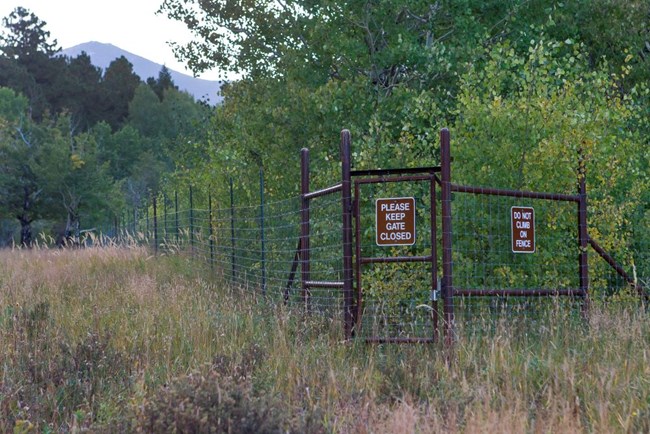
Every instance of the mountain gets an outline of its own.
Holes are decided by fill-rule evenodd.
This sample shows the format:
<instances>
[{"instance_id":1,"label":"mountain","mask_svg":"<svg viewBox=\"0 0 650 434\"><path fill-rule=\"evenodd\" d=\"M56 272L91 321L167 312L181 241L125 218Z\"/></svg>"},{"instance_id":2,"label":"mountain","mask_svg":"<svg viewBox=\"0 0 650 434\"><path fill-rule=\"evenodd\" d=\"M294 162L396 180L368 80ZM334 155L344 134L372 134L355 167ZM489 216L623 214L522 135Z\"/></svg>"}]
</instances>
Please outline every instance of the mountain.
<instances>
[{"instance_id":1,"label":"mountain","mask_svg":"<svg viewBox=\"0 0 650 434\"><path fill-rule=\"evenodd\" d=\"M84 52L90 56L92 64L105 70L114 59L124 56L133 66L134 71L144 82L149 77L157 78L160 71L163 65L159 64L110 44L102 43L93 41L80 44L69 48L63 49L59 54L74 58ZM200 79L169 69L170 73L175 84L181 90L186 91L195 97L196 100L203 100L213 105L220 103L222 99L219 93L222 82Z\"/></svg>"}]
</instances>

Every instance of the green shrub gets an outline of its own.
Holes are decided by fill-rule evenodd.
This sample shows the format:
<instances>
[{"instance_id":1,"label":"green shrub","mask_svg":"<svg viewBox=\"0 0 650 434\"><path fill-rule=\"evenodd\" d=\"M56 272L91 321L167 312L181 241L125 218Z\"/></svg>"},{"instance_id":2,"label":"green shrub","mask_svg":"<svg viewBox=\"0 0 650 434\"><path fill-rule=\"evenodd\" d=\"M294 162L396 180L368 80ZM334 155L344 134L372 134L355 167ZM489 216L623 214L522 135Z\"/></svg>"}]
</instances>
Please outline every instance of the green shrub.
<instances>
[{"instance_id":1,"label":"green shrub","mask_svg":"<svg viewBox=\"0 0 650 434\"><path fill-rule=\"evenodd\" d=\"M201 433L267 433L315 431L294 421L288 409L280 400L264 395L254 393L250 382L228 376L224 376L212 369L207 375L195 374L176 379L169 385L165 385L152 397L145 401L137 420L137 431L164 433L170 432Z\"/></svg>"}]
</instances>

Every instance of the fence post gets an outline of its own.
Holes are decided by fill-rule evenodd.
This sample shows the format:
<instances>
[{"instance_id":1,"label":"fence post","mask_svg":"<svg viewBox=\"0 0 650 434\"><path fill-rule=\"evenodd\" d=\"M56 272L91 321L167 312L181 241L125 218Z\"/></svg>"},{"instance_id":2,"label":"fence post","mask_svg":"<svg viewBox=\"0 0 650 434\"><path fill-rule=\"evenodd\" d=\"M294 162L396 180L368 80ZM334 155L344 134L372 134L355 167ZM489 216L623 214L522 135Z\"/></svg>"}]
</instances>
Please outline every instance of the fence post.
<instances>
[{"instance_id":1,"label":"fence post","mask_svg":"<svg viewBox=\"0 0 650 434\"><path fill-rule=\"evenodd\" d=\"M177 190L174 191L175 201L175 234L176 244L180 243L179 242L179 224L178 203L178 195Z\"/></svg>"},{"instance_id":2,"label":"fence post","mask_svg":"<svg viewBox=\"0 0 650 434\"><path fill-rule=\"evenodd\" d=\"M189 212L189 216L190 244L192 255L194 254L194 230L193 203L193 189L191 183L189 186L189 203L190 207Z\"/></svg>"},{"instance_id":3,"label":"fence post","mask_svg":"<svg viewBox=\"0 0 650 434\"><path fill-rule=\"evenodd\" d=\"M145 201L145 217L146 221L145 230L145 238L147 245L149 244L150 236L150 232L149 211L149 197L147 197Z\"/></svg>"},{"instance_id":4,"label":"fence post","mask_svg":"<svg viewBox=\"0 0 650 434\"><path fill-rule=\"evenodd\" d=\"M588 311L590 302L589 295L589 282L588 255L587 251L588 247L587 209L586 174L585 163L580 153L579 160L578 183L578 194L580 199L578 205L578 230L579 252L579 278L580 292L583 299L583 303L582 310L585 315Z\"/></svg>"},{"instance_id":5,"label":"fence post","mask_svg":"<svg viewBox=\"0 0 650 434\"><path fill-rule=\"evenodd\" d=\"M154 194L152 198L153 214L153 220L154 242L154 251L156 255L158 252L158 234L157 213L157 194Z\"/></svg>"},{"instance_id":6,"label":"fence post","mask_svg":"<svg viewBox=\"0 0 650 434\"><path fill-rule=\"evenodd\" d=\"M265 258L266 254L265 241L265 220L264 209L265 205L264 194L264 174L263 169L261 166L259 170L260 184L260 228L261 250L261 269L262 289L262 293L265 297L267 288L266 285L266 263Z\"/></svg>"},{"instance_id":7,"label":"fence post","mask_svg":"<svg viewBox=\"0 0 650 434\"><path fill-rule=\"evenodd\" d=\"M233 178L231 177L229 178L230 198L230 209L231 231L231 272L232 282L234 285L236 273L235 245L235 239L234 216L234 203L233 182Z\"/></svg>"},{"instance_id":8,"label":"fence post","mask_svg":"<svg viewBox=\"0 0 650 434\"><path fill-rule=\"evenodd\" d=\"M445 342L447 346L452 347L454 340L454 318L453 287L452 274L453 270L452 257L452 225L451 202L451 169L450 138L449 129L443 128L440 133L441 157L441 190L442 219L443 267L442 287Z\"/></svg>"},{"instance_id":9,"label":"fence post","mask_svg":"<svg viewBox=\"0 0 650 434\"><path fill-rule=\"evenodd\" d=\"M340 149L342 168L342 227L343 257L343 286L344 308L344 326L345 338L349 340L352 336L354 323L353 310L353 283L352 222L352 205L351 182L351 135L349 130L345 129L341 131L341 142Z\"/></svg>"},{"instance_id":10,"label":"fence post","mask_svg":"<svg viewBox=\"0 0 650 434\"><path fill-rule=\"evenodd\" d=\"M437 342L440 336L438 326L438 318L439 314L438 305L438 296L437 292L438 288L438 271L437 266L438 260L438 256L436 240L437 232L437 224L436 219L437 215L436 196L436 184L435 179L432 174L429 187L430 193L430 221L431 262L431 318L433 325L433 332L432 339Z\"/></svg>"},{"instance_id":11,"label":"fence post","mask_svg":"<svg viewBox=\"0 0 650 434\"><path fill-rule=\"evenodd\" d=\"M168 240L167 227L167 214L168 202L166 193L163 193L163 214L164 224L163 235L164 241L166 244Z\"/></svg>"},{"instance_id":12,"label":"fence post","mask_svg":"<svg viewBox=\"0 0 650 434\"><path fill-rule=\"evenodd\" d=\"M310 279L310 253L309 249L310 221L309 199L305 197L309 192L309 150L306 148L301 148L301 214L300 237L301 278L302 282L302 294L303 302L307 311L310 311L310 292L307 283Z\"/></svg>"},{"instance_id":13,"label":"fence post","mask_svg":"<svg viewBox=\"0 0 650 434\"><path fill-rule=\"evenodd\" d=\"M128 213L125 214L125 212L123 208L120 212L120 229L118 242L123 243L124 241L124 235L125 230L127 227L128 223L127 218L128 220Z\"/></svg>"},{"instance_id":14,"label":"fence post","mask_svg":"<svg viewBox=\"0 0 650 434\"><path fill-rule=\"evenodd\" d=\"M209 220L209 236L210 258L210 267L212 271L214 267L214 249L213 216L212 205L211 192L209 192L208 195Z\"/></svg>"}]
</instances>

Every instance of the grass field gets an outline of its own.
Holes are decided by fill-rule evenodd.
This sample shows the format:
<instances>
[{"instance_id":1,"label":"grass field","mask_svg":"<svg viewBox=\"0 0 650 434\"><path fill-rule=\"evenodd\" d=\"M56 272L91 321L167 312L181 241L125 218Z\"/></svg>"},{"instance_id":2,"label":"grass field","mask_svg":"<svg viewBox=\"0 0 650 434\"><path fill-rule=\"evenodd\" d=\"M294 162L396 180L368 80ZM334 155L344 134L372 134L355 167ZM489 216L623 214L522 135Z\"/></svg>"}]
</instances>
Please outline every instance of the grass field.
<instances>
[{"instance_id":1,"label":"grass field","mask_svg":"<svg viewBox=\"0 0 650 434\"><path fill-rule=\"evenodd\" d=\"M8 432L383 432L650 432L650 316L641 307L617 303L594 306L586 322L560 309L530 330L513 326L504 318L476 318L476 323L491 329L488 334L461 328L453 355L438 346L368 346L361 342L342 342L341 322L269 305L253 295L220 287L183 255L153 257L140 247L70 250L6 250L0 252L0 432Z\"/></svg>"}]
</instances>

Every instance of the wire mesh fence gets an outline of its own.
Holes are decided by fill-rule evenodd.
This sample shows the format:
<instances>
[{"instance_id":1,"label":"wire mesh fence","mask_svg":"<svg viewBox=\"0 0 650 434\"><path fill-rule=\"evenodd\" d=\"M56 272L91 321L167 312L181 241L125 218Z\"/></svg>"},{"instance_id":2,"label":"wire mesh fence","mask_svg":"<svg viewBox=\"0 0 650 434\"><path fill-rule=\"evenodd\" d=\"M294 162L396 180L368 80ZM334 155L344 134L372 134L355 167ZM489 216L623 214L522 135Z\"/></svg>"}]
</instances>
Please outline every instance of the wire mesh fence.
<instances>
[{"instance_id":1,"label":"wire mesh fence","mask_svg":"<svg viewBox=\"0 0 650 434\"><path fill-rule=\"evenodd\" d=\"M298 254L301 229L301 196L296 196L281 200L251 205L228 204L219 206L208 196L199 200L195 191L191 207L188 199L176 195L176 202L162 200L163 206L154 211L151 199L147 209L133 210L131 219L126 219L115 227L110 226L101 230L106 236L116 240L145 244L161 253L185 252L190 255L217 279L223 283L263 294L271 301L298 305L308 303L311 311L340 311L340 291L334 288L310 288L306 291L302 289ZM342 271L340 196L332 195L315 200L311 206L310 270L312 280L340 280Z\"/></svg>"},{"instance_id":2,"label":"wire mesh fence","mask_svg":"<svg viewBox=\"0 0 650 434\"><path fill-rule=\"evenodd\" d=\"M568 320L579 319L591 303L638 302L639 295L646 295L650 286L650 211L644 203L627 215L625 234L607 234L606 250L589 234L584 175L580 179L578 195L501 190L452 184L448 132L441 132L441 167L351 171L349 165L349 141L342 140L342 183L315 191L309 189L309 151L302 150L301 195L267 202L261 176L259 202L252 205L250 190L243 204L231 179L225 196L223 187L218 201L214 200L211 190L187 188L185 193L151 197L145 207L135 208L104 231L115 240L129 240L149 244L157 251L190 253L223 283L263 294L269 301L299 306L309 312L341 317L347 338L353 333L372 342L431 342L440 335L439 327L448 338L457 330L473 333L490 328L484 321L507 320L511 327L543 327L543 320L562 308ZM412 238L405 243L382 242L379 225L378 200L407 199L414 209ZM381 224L392 227L394 214ZM594 222L607 217L594 214Z\"/></svg>"},{"instance_id":3,"label":"wire mesh fence","mask_svg":"<svg viewBox=\"0 0 650 434\"><path fill-rule=\"evenodd\" d=\"M557 305L557 300L540 300L539 296L549 295L580 296L580 271L578 234L577 207L575 202L483 194L455 193L452 200L452 229L453 284L457 294L462 295L454 299L454 311L457 319L471 322L472 318L486 315L531 316L539 315L541 310ZM530 220L513 220L513 213L521 208L530 214ZM526 241L529 248L518 249L515 240ZM564 300L565 304L578 300Z\"/></svg>"},{"instance_id":4,"label":"wire mesh fence","mask_svg":"<svg viewBox=\"0 0 650 434\"><path fill-rule=\"evenodd\" d=\"M507 319L513 327L537 327L549 313L563 309L579 318L584 302L581 291L579 228L576 201L454 191L451 201L451 245L453 293L451 303L457 329L469 333L492 328L484 323ZM302 196L255 204L239 204L233 195L217 204L207 192L150 199L148 206L133 211L102 231L114 242L127 240L150 245L156 251L169 253L182 251L190 254L221 282L261 294L274 303L285 303L343 319L344 295L340 286L305 286L302 272L301 239L304 202ZM359 264L355 272L355 335L362 338L431 339L436 335L442 317L441 282L443 241L440 182L437 178L434 186L425 179L404 183L358 183L355 193L354 260ZM596 242L588 247L589 296L593 302L638 302L637 289L647 289L650 277L650 256L648 228L649 212L642 210L629 219L635 222L628 244L604 253L598 251ZM341 194L337 191L310 199L308 221L309 281L340 282L343 278L343 236ZM384 246L377 242L376 200L387 197L410 197L415 203L415 238L410 245ZM527 234L533 246L530 253L516 253L513 244L513 209L532 210L534 231ZM389 260L397 257L414 258L400 263Z\"/></svg>"}]
</instances>

